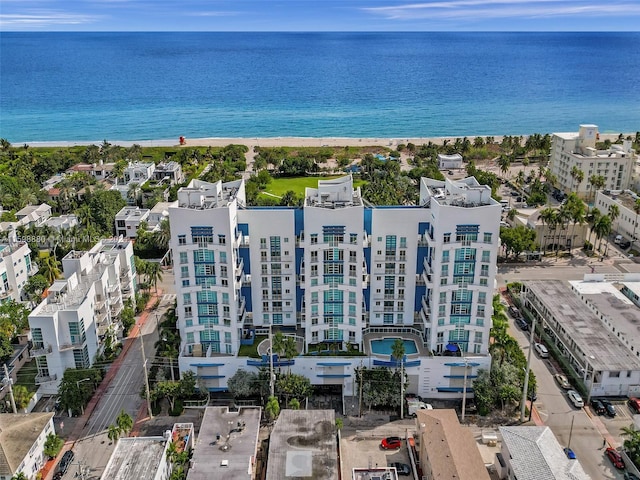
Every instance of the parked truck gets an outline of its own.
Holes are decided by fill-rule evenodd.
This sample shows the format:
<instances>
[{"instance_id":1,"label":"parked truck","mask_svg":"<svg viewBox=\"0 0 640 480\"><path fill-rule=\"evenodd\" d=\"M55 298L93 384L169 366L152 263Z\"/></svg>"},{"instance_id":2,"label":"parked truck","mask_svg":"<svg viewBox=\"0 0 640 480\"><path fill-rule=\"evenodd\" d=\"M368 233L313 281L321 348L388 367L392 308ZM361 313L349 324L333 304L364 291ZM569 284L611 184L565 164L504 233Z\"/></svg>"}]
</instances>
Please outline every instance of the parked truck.
<instances>
[{"instance_id":1,"label":"parked truck","mask_svg":"<svg viewBox=\"0 0 640 480\"><path fill-rule=\"evenodd\" d=\"M418 410L430 410L434 408L431 405L418 400L407 400L407 415L415 417Z\"/></svg>"}]
</instances>

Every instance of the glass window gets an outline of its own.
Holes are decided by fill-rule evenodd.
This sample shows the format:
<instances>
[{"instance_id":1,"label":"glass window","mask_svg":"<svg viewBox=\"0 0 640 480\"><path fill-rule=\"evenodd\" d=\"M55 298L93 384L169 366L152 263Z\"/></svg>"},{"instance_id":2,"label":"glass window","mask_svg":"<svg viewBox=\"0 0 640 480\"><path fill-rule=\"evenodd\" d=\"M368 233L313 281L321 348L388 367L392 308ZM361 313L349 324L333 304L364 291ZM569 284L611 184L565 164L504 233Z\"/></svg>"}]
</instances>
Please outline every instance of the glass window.
<instances>
[{"instance_id":1,"label":"glass window","mask_svg":"<svg viewBox=\"0 0 640 480\"><path fill-rule=\"evenodd\" d=\"M180 264L184 264L188 263L188 253L186 252L180 252L179 254Z\"/></svg>"},{"instance_id":2,"label":"glass window","mask_svg":"<svg viewBox=\"0 0 640 480\"><path fill-rule=\"evenodd\" d=\"M446 250L442 252L442 262L444 263L449 262L450 254L451 253L447 250Z\"/></svg>"},{"instance_id":3,"label":"glass window","mask_svg":"<svg viewBox=\"0 0 640 480\"><path fill-rule=\"evenodd\" d=\"M483 251L482 254L482 262L487 263L489 263L491 259L491 252L487 251Z\"/></svg>"},{"instance_id":4,"label":"glass window","mask_svg":"<svg viewBox=\"0 0 640 480\"><path fill-rule=\"evenodd\" d=\"M484 243L491 243L492 237L492 233L489 233L485 232L484 235Z\"/></svg>"}]
</instances>

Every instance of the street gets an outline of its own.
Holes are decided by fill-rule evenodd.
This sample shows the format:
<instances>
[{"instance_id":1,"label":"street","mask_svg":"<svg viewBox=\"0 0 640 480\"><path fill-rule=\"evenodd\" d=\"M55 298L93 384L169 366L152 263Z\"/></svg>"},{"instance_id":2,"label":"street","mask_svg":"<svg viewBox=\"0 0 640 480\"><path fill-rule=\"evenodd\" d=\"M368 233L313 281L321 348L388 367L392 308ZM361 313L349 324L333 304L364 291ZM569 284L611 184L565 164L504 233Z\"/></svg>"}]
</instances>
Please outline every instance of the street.
<instances>
[{"instance_id":1,"label":"street","mask_svg":"<svg viewBox=\"0 0 640 480\"><path fill-rule=\"evenodd\" d=\"M534 350L531 355L531 369L535 372L537 383L537 398L534 405L545 425L549 426L562 446L569 446L575 453L586 472L594 479L622 479L623 475L614 468L604 453L603 440L607 438L608 446L617 447L621 445L620 428L631 423L630 414L626 405L615 406L618 414L615 420L592 415L589 406L578 410L569 401L565 391L554 381L554 373L562 373L555 365L553 359L541 359ZM518 341L526 357L529 353L529 337L514 325L513 319L509 318L509 333Z\"/></svg>"}]
</instances>

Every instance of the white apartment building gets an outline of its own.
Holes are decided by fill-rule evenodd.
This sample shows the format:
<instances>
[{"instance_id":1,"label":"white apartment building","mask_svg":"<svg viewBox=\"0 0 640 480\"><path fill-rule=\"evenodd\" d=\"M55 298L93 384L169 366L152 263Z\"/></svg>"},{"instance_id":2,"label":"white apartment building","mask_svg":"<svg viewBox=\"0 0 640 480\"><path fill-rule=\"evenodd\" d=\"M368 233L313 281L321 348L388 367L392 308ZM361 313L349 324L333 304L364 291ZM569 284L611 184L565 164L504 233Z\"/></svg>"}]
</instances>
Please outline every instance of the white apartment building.
<instances>
[{"instance_id":1,"label":"white apartment building","mask_svg":"<svg viewBox=\"0 0 640 480\"><path fill-rule=\"evenodd\" d=\"M628 140L624 140L622 145L616 144L605 150L598 150L595 143L599 140L598 125L580 125L579 132L553 134L549 168L556 177L558 182L558 188L567 193L574 191L583 199L587 198L592 193L589 178L593 175L603 176L605 180L604 190L624 190L630 187L637 157L636 153L631 147L632 143ZM578 184L570 174L575 166L585 175L583 181Z\"/></svg>"},{"instance_id":2,"label":"white apartment building","mask_svg":"<svg viewBox=\"0 0 640 480\"><path fill-rule=\"evenodd\" d=\"M5 243L0 243L0 302L9 300L20 301L22 291L29 277L33 275L38 271L38 267L36 263L31 261L31 251L27 243L22 241L14 241L15 237L15 233L11 232L9 236L9 241Z\"/></svg>"},{"instance_id":3,"label":"white apartment building","mask_svg":"<svg viewBox=\"0 0 640 480\"><path fill-rule=\"evenodd\" d=\"M115 215L115 227L116 235L131 239L137 238L137 231L141 222L148 220L150 210L138 207L125 206Z\"/></svg>"},{"instance_id":4,"label":"white apartment building","mask_svg":"<svg viewBox=\"0 0 640 480\"><path fill-rule=\"evenodd\" d=\"M36 379L43 393L55 393L66 368L90 368L97 353L101 352L106 336L114 343L122 334L122 326L118 320L125 302L135 294L135 270L132 244L127 240L102 240L89 251L72 251L62 259L64 279L55 281L48 290L47 297L28 315L33 344L31 355L35 359L38 372Z\"/></svg>"},{"instance_id":5,"label":"white apartment building","mask_svg":"<svg viewBox=\"0 0 640 480\"><path fill-rule=\"evenodd\" d=\"M134 200L129 197L129 188L132 184L136 184L140 187L152 179L155 169L155 162L129 162L128 166L124 170L122 179L116 179L116 184L111 188L119 191L124 199L133 204Z\"/></svg>"},{"instance_id":6,"label":"white apartment building","mask_svg":"<svg viewBox=\"0 0 640 480\"><path fill-rule=\"evenodd\" d=\"M439 356L456 345L466 354L483 357L475 366L488 363L488 333L491 326L492 302L499 236L500 204L491 198L490 187L479 185L473 177L458 181L421 179L419 206L367 207L359 189L354 189L350 175L332 180L320 180L317 188L307 188L303 208L275 207L245 207L244 181L208 183L196 180L178 191L178 205L169 209L176 280L178 323L182 339L181 370L191 369L211 381L211 390L226 388L225 372L237 363L228 358L237 355L242 339L251 331L267 332L270 326L295 336L305 352L326 349L370 351L381 357L372 364L389 364L388 345L372 345L387 338L411 336L415 349L410 352L416 387L441 392L461 392L463 387L450 379L461 380L463 364ZM325 361L313 374L305 359L296 360L302 372L316 380L350 377L351 362L344 359L336 365ZM419 360L424 357L436 358L448 375L445 385L420 379L430 370ZM208 362L194 357L217 358Z\"/></svg>"},{"instance_id":7,"label":"white apartment building","mask_svg":"<svg viewBox=\"0 0 640 480\"><path fill-rule=\"evenodd\" d=\"M602 214L607 214L611 205L617 205L619 212L619 216L613 221L612 230L633 242L636 242L640 236L640 231L639 224L640 216L636 211L636 202L640 197L631 190L617 191L601 190L596 193L594 206L599 209Z\"/></svg>"},{"instance_id":8,"label":"white apartment building","mask_svg":"<svg viewBox=\"0 0 640 480\"><path fill-rule=\"evenodd\" d=\"M53 418L55 414L42 412L43 413L14 414L0 414L0 480L9 480L21 472L30 480L38 478L38 473L46 462L47 458L44 454L44 445L49 434L55 434L55 430Z\"/></svg>"},{"instance_id":9,"label":"white apartment building","mask_svg":"<svg viewBox=\"0 0 640 480\"><path fill-rule=\"evenodd\" d=\"M148 219L147 217L148 227L148 231L155 231L159 230L160 225L163 220L169 220L169 208L178 206L178 200L173 202L158 202L154 207L150 209Z\"/></svg>"}]
</instances>

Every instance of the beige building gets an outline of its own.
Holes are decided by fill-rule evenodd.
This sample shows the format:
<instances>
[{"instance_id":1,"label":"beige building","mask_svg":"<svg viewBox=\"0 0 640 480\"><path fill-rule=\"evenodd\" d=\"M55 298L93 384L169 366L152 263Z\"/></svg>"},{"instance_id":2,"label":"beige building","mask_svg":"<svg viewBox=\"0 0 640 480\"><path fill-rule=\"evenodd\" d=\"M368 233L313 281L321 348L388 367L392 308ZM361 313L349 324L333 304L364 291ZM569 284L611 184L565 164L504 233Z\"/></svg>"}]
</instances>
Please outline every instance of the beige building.
<instances>
[{"instance_id":1,"label":"beige building","mask_svg":"<svg viewBox=\"0 0 640 480\"><path fill-rule=\"evenodd\" d=\"M55 434L53 419L54 413L31 413L27 414L0 414L0 480L8 480L18 473L22 473L30 480L35 479L38 472L47 460L43 451L46 438L49 434Z\"/></svg>"},{"instance_id":2,"label":"beige building","mask_svg":"<svg viewBox=\"0 0 640 480\"><path fill-rule=\"evenodd\" d=\"M542 221L540 215L546 206L532 211L519 211L518 215L512 220L506 222L513 226L523 226L536 231L536 242L540 251L547 250L553 250L555 245L559 245L563 248L573 248L582 247L585 241L588 237L589 227L587 223L577 224L570 222L564 225L553 226Z\"/></svg>"},{"instance_id":3,"label":"beige building","mask_svg":"<svg viewBox=\"0 0 640 480\"><path fill-rule=\"evenodd\" d=\"M597 150L596 145L600 138L597 125L580 125L579 132L553 134L549 168L556 177L558 182L557 187L566 193L575 192L582 198L586 198L592 193L589 178L594 175L603 176L605 180L604 189L613 190L624 190L630 187L637 157L636 152L631 148L632 142L627 140L620 144L615 144L605 150ZM571 174L575 166L584 173L584 179L579 184Z\"/></svg>"},{"instance_id":4,"label":"beige building","mask_svg":"<svg viewBox=\"0 0 640 480\"><path fill-rule=\"evenodd\" d=\"M613 191L603 190L597 192L594 205L602 214L607 214L611 205L617 205L619 210L619 215L613 222L612 227L612 231L623 236L624 238L635 242L640 236L640 229L638 224L640 219L640 214L636 214L635 208L636 200L640 198L639 196L630 190L618 191Z\"/></svg>"},{"instance_id":5,"label":"beige building","mask_svg":"<svg viewBox=\"0 0 640 480\"><path fill-rule=\"evenodd\" d=\"M418 410L417 415L418 444L419 459L423 479L428 480L491 480L471 430L459 424L455 410L449 409L434 409L432 410Z\"/></svg>"}]
</instances>

